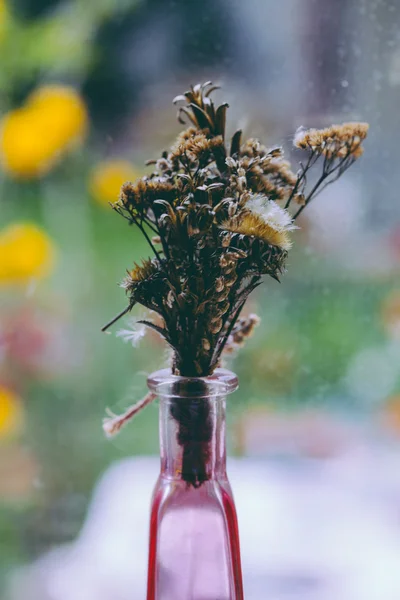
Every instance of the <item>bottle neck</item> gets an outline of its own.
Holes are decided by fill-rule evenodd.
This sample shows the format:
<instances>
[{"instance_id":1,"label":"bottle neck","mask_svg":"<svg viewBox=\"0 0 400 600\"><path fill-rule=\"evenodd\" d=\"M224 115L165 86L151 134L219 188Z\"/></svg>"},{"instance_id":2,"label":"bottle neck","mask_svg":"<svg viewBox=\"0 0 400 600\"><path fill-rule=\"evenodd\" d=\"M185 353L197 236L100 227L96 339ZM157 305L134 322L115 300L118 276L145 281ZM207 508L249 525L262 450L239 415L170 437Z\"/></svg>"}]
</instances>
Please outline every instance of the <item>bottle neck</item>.
<instances>
[{"instance_id":1,"label":"bottle neck","mask_svg":"<svg viewBox=\"0 0 400 600\"><path fill-rule=\"evenodd\" d=\"M176 480L183 480L195 487L199 487L206 480L226 478L225 412L226 406L226 397L217 395L201 398L185 398L160 396L159 428L160 438L161 476Z\"/></svg>"},{"instance_id":2,"label":"bottle neck","mask_svg":"<svg viewBox=\"0 0 400 600\"><path fill-rule=\"evenodd\" d=\"M198 488L205 482L211 479L226 477L225 430L225 408L227 395L237 389L237 377L232 373L224 369L216 369L210 377L199 378L176 376L166 369L152 374L148 379L148 387L160 397L160 434L161 476L185 481L188 486Z\"/></svg>"}]
</instances>

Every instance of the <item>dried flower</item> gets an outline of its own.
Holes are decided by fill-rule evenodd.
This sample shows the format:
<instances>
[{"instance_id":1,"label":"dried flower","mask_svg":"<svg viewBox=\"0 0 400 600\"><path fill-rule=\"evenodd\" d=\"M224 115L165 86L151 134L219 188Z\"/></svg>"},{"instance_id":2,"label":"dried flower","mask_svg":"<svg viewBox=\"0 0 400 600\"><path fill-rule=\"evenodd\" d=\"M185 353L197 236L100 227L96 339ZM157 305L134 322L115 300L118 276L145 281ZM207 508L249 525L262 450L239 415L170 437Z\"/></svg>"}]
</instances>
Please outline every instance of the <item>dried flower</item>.
<instances>
[{"instance_id":1,"label":"dried flower","mask_svg":"<svg viewBox=\"0 0 400 600\"><path fill-rule=\"evenodd\" d=\"M183 165L188 162L192 164L198 162L200 166L207 162L213 150L219 146L223 146L223 141L222 136L217 136L213 138L207 137L206 132L202 131L198 132L193 128L189 128L183 135L179 136L177 142L172 146L169 158L171 162L177 164L176 161L180 161Z\"/></svg>"},{"instance_id":2,"label":"dried flower","mask_svg":"<svg viewBox=\"0 0 400 600\"><path fill-rule=\"evenodd\" d=\"M367 136L369 125L365 123L350 122L339 125L334 125L320 130L299 128L294 137L294 146L308 152L308 158L306 162L300 163L300 167L295 184L285 204L285 208L289 207L292 200L300 206L294 216L295 220L314 197L329 185L338 179L363 153L362 143ZM321 164L321 173L311 190L307 192L307 174L316 164Z\"/></svg>"},{"instance_id":3,"label":"dried flower","mask_svg":"<svg viewBox=\"0 0 400 600\"><path fill-rule=\"evenodd\" d=\"M128 296L128 306L102 329L107 328L138 303L157 313L157 321L142 321L163 337L172 351L172 372L189 377L209 376L219 364L223 351L230 352L243 344L258 323L255 314L240 320L241 312L248 297L266 275L278 280L284 271L287 255L292 245L290 234L296 227L293 222L314 197L325 187L337 179L361 154L361 144L367 133L367 124L350 123L321 130L298 131L294 144L309 153L296 175L279 147L267 148L252 138L242 143L242 132L237 130L227 147L225 126L227 105L215 106L210 96L215 86L208 82L194 86L177 99L179 121L190 125L178 138L170 151L163 152L161 157L148 163L155 166L153 173L136 181L124 184L113 209L142 233L155 257L131 268L122 284ZM186 457L185 476L189 485L200 486L207 476L201 463L202 459L183 432L186 416L179 409L170 411L179 424L178 436ZM310 191L307 186L307 174L319 165L321 171ZM138 333L125 330L119 335L131 341L136 341ZM109 430L119 429L118 421L106 422ZM124 424L135 409L122 417ZM193 458L193 470L188 464Z\"/></svg>"},{"instance_id":4,"label":"dried flower","mask_svg":"<svg viewBox=\"0 0 400 600\"><path fill-rule=\"evenodd\" d=\"M256 314L252 313L246 317L240 318L234 326L225 346L224 351L225 354L230 354L238 350L253 333L255 328L260 324L260 318Z\"/></svg>"},{"instance_id":5,"label":"dried flower","mask_svg":"<svg viewBox=\"0 0 400 600\"><path fill-rule=\"evenodd\" d=\"M321 153L326 154L335 151L354 152L367 135L369 127L369 123L349 122L339 125L333 125L324 129L309 129L299 128L294 137L294 144L297 148L306 149L318 149Z\"/></svg>"},{"instance_id":6,"label":"dried flower","mask_svg":"<svg viewBox=\"0 0 400 600\"><path fill-rule=\"evenodd\" d=\"M290 231L299 228L294 225L291 215L284 209L275 202L260 194L258 194L251 197L244 207L252 213L257 215L263 219L265 223L269 225L277 231L284 231L282 230Z\"/></svg>"},{"instance_id":7,"label":"dried flower","mask_svg":"<svg viewBox=\"0 0 400 600\"><path fill-rule=\"evenodd\" d=\"M172 200L174 196L174 187L170 182L157 180L149 180L145 177L135 183L127 182L122 185L120 194L119 203L132 214L141 213L146 210L148 210L156 199Z\"/></svg>"},{"instance_id":8,"label":"dried flower","mask_svg":"<svg viewBox=\"0 0 400 600\"><path fill-rule=\"evenodd\" d=\"M292 245L288 231L293 228L292 224L288 227L282 227L279 221L274 221L273 215L274 209L270 209L270 214L266 213L266 217L253 211L245 212L242 216L231 219L222 223L221 227L230 231L236 233L249 237L259 238L267 243L278 247L284 250L289 250ZM278 210L285 210L276 205ZM268 201L274 204L274 201Z\"/></svg>"},{"instance_id":9,"label":"dried flower","mask_svg":"<svg viewBox=\"0 0 400 600\"><path fill-rule=\"evenodd\" d=\"M112 437L118 433L122 428L126 424L139 412L153 401L156 399L156 395L150 392L142 399L128 408L122 415L116 415L108 410L109 416L103 419L103 429L107 437Z\"/></svg>"},{"instance_id":10,"label":"dried flower","mask_svg":"<svg viewBox=\"0 0 400 600\"><path fill-rule=\"evenodd\" d=\"M141 265L135 264L134 268L130 271L128 275L129 281L133 284L137 282L144 281L148 280L150 277L158 272L158 267L156 261L149 259L143 261Z\"/></svg>"},{"instance_id":11,"label":"dried flower","mask_svg":"<svg viewBox=\"0 0 400 600\"><path fill-rule=\"evenodd\" d=\"M250 139L241 144L241 132L237 131L232 138L229 152L225 145L225 123L227 104L215 107L210 95L215 86L209 82L193 87L173 102L180 104L179 121L189 121L190 126L180 134L169 152L163 152L161 159L149 162L156 167L153 173L134 182L124 183L114 209L142 232L155 256L131 268L122 284L129 297L129 304L122 315L138 303L158 313L162 325L145 322L159 332L174 350L173 371L188 376L206 376L214 370L247 297L265 274L277 279L284 270L286 256L292 245L290 234L296 228L294 220L317 193L346 170L361 153L360 144L366 137L368 126L362 123L347 123L320 130L297 131L295 145L310 152L309 157L295 176L280 147L268 149L257 140ZM309 193L306 188L306 174L323 156L321 175ZM288 212L292 201L298 211L293 215ZM210 333L204 345L204 332Z\"/></svg>"}]
</instances>

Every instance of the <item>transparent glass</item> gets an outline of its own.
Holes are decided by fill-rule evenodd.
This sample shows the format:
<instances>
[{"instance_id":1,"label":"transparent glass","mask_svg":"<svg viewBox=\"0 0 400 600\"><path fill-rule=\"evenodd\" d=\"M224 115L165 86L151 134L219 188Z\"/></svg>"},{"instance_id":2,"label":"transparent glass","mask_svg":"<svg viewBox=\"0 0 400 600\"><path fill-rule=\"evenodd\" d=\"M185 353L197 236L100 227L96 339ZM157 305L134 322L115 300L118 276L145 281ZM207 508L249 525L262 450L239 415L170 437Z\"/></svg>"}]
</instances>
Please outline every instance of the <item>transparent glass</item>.
<instances>
[{"instance_id":1,"label":"transparent glass","mask_svg":"<svg viewBox=\"0 0 400 600\"><path fill-rule=\"evenodd\" d=\"M243 594L237 516L231 488L226 474L225 419L226 396L237 388L237 377L225 369L217 369L213 375L207 378L189 378L173 376L169 370L158 371L148 378L149 388L160 397L160 443L161 471L154 490L151 510L147 600L243 600Z\"/></svg>"}]
</instances>

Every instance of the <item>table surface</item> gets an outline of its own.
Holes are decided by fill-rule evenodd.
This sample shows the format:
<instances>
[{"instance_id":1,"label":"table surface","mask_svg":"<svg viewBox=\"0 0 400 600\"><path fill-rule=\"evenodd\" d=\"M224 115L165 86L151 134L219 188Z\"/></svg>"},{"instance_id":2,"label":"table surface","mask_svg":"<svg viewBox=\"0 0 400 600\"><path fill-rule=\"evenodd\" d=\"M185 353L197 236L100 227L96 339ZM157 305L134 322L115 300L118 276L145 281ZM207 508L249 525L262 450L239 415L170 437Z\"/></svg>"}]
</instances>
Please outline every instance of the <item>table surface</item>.
<instances>
[{"instance_id":1,"label":"table surface","mask_svg":"<svg viewBox=\"0 0 400 600\"><path fill-rule=\"evenodd\" d=\"M365 447L339 457L321 460L246 458L229 460L228 469L238 512L246 600L400 600L400 455ZM96 486L84 526L74 544L55 549L38 560L14 573L10 583L10 600L141 600L145 599L149 506L152 489L159 470L159 460L155 457L142 457L122 460L109 468Z\"/></svg>"}]
</instances>

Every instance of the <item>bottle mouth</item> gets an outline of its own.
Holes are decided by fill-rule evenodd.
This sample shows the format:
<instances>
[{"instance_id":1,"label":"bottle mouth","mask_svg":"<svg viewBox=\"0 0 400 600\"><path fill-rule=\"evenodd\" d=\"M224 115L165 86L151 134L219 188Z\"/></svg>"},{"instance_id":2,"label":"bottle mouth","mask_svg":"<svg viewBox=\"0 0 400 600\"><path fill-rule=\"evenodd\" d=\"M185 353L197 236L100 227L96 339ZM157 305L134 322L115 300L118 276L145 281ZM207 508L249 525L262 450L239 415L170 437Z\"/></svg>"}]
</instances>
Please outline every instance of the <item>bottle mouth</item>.
<instances>
[{"instance_id":1,"label":"bottle mouth","mask_svg":"<svg viewBox=\"0 0 400 600\"><path fill-rule=\"evenodd\" d=\"M186 377L173 375L169 369L164 369L154 372L148 377L147 382L149 389L156 394L168 398L206 398L210 396L224 396L233 392L238 388L238 378L234 373L226 369L221 368L217 368L212 375L205 377Z\"/></svg>"}]
</instances>

